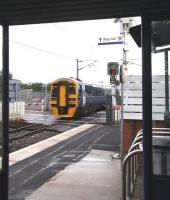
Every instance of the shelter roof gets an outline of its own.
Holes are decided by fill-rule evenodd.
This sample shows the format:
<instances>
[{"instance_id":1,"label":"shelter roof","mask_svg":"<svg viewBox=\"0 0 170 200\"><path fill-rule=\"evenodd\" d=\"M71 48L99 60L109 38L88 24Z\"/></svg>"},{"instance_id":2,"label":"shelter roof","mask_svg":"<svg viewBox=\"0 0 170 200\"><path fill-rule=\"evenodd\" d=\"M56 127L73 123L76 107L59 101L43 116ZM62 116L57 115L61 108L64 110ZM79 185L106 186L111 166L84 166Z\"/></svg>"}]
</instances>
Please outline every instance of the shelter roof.
<instances>
[{"instance_id":1,"label":"shelter roof","mask_svg":"<svg viewBox=\"0 0 170 200\"><path fill-rule=\"evenodd\" d=\"M161 11L165 15L169 13L170 9L170 0L0 0L0 23L7 23L10 25L24 24L39 23L54 22L71 21L80 20L99 19L103 19L116 17L120 17L139 16L142 10L147 9L151 13L157 15Z\"/></svg>"}]
</instances>

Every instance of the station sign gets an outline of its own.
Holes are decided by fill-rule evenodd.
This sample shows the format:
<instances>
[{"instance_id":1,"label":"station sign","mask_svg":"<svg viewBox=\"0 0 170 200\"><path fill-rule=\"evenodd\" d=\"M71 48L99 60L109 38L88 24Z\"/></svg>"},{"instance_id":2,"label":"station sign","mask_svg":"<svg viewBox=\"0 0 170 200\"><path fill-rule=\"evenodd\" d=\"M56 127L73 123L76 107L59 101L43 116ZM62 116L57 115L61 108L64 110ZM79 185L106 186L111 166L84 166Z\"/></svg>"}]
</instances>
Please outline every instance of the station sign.
<instances>
[{"instance_id":1,"label":"station sign","mask_svg":"<svg viewBox=\"0 0 170 200\"><path fill-rule=\"evenodd\" d=\"M123 39L120 35L119 37L101 37L100 36L98 45L104 45L119 44L123 44L124 42L123 43Z\"/></svg>"}]
</instances>

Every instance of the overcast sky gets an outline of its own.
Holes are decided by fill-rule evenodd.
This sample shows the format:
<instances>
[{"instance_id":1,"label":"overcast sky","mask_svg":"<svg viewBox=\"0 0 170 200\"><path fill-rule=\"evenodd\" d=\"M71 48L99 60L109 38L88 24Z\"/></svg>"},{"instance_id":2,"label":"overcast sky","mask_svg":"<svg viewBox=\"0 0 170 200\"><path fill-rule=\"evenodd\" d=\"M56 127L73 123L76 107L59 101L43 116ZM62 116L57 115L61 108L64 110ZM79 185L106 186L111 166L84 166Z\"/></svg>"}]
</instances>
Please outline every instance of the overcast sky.
<instances>
[{"instance_id":1,"label":"overcast sky","mask_svg":"<svg viewBox=\"0 0 170 200\"><path fill-rule=\"evenodd\" d=\"M91 62L86 60L98 60L94 64L94 66L86 67L79 72L79 78L88 83L96 83L103 82L109 85L109 77L107 74L107 62L114 61L122 62L122 57L123 45L114 45L98 46L99 38L102 37L118 37L120 34L120 27L119 23L114 24L113 19L109 19L105 20L97 20L74 22L57 23L36 25L14 26L10 27L10 71L13 75L13 78L19 79L23 82L39 82L48 83L60 77L76 77L76 59L82 60L84 61L79 63L79 67L83 67L87 65ZM127 38L127 46L128 50L127 58L131 63L129 62L127 74L141 74L141 50L134 42L130 35ZM156 74L160 74L164 72L160 65L154 70ZM141 22L139 18L135 18L134 25L136 25ZM160 63L164 63L161 55L158 55ZM157 60L154 56L154 62Z\"/></svg>"}]
</instances>

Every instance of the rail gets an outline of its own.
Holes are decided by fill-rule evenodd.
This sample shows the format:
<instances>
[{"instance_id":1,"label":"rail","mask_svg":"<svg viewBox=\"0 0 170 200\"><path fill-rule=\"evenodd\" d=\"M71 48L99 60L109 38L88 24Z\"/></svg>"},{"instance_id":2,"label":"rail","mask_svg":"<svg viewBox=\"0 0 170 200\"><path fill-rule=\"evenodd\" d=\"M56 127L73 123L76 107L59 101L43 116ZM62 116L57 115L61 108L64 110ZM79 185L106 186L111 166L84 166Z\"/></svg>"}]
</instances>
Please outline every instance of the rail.
<instances>
[{"instance_id":1,"label":"rail","mask_svg":"<svg viewBox=\"0 0 170 200\"><path fill-rule=\"evenodd\" d=\"M123 176L122 180L123 184L123 200L131 200L132 198L133 191L136 180L137 175L139 168L139 161L140 163L139 155L141 155L143 151L143 144L142 146L143 138L143 130L141 129L137 134L133 141L131 146L129 149L128 153L124 159L123 162ZM152 137L159 137L164 138L168 136L169 138L170 134L170 128L152 128Z\"/></svg>"}]
</instances>

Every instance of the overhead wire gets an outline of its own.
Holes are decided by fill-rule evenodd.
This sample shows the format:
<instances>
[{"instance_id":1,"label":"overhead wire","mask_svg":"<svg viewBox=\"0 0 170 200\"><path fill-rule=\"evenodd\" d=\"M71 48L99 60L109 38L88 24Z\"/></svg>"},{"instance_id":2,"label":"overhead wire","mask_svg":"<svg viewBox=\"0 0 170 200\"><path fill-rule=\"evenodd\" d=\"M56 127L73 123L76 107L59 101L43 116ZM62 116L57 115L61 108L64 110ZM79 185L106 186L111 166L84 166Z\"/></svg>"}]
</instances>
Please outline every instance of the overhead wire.
<instances>
[{"instance_id":1,"label":"overhead wire","mask_svg":"<svg viewBox=\"0 0 170 200\"><path fill-rule=\"evenodd\" d=\"M49 54L55 56L66 58L71 60L75 60L75 58L66 56L58 53L43 49L36 47L31 45L16 41L12 40L10 40L10 42L18 45L23 46L27 48L29 48L40 52Z\"/></svg>"},{"instance_id":2,"label":"overhead wire","mask_svg":"<svg viewBox=\"0 0 170 200\"><path fill-rule=\"evenodd\" d=\"M129 61L127 61L127 65L128 63L131 64L139 66L143 66L140 64Z\"/></svg>"},{"instance_id":3,"label":"overhead wire","mask_svg":"<svg viewBox=\"0 0 170 200\"><path fill-rule=\"evenodd\" d=\"M50 55L61 57L74 61L73 60L75 61L77 58L75 58L67 56L54 52L40 48L27 44L23 43L18 41L10 40L10 42L18 45L23 46L27 48L29 48L40 52L49 54ZM85 61L89 62L93 60L91 60L82 59L80 60L84 62ZM99 60L95 59L93 59L97 61Z\"/></svg>"},{"instance_id":4,"label":"overhead wire","mask_svg":"<svg viewBox=\"0 0 170 200\"><path fill-rule=\"evenodd\" d=\"M10 42L18 45L23 46L27 48L29 48L43 53L47 53L47 54L60 57L71 60L76 60L76 58L71 57L57 53L58 52L54 52L44 49L40 48L24 43L18 41L10 40ZM101 60L97 59L93 59L99 61L107 61L111 59L99 59ZM59 29L61 28L57 26L59 25L53 24L51 24L54 26ZM80 59L80 61L88 61L88 62L93 60L88 60ZM135 64L140 66L142 66L136 63L132 63L131 61L131 64ZM63 29L62 31L64 31Z\"/></svg>"}]
</instances>

